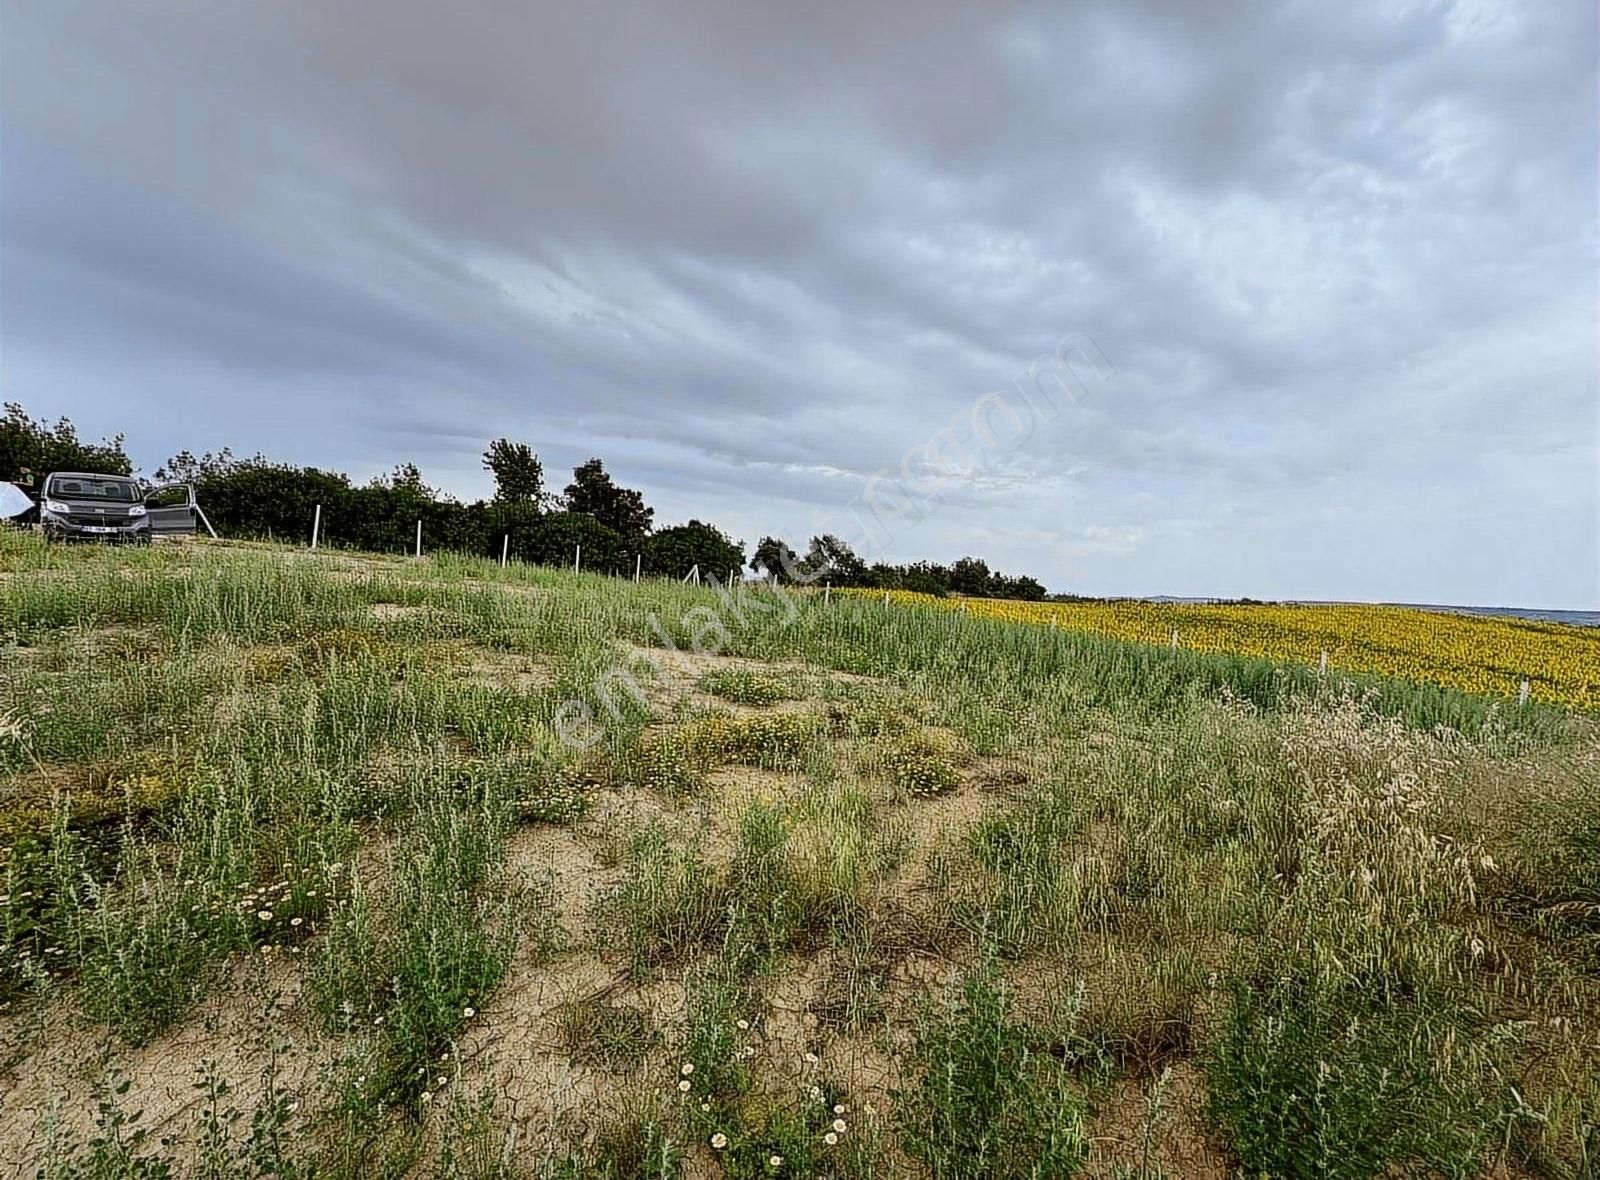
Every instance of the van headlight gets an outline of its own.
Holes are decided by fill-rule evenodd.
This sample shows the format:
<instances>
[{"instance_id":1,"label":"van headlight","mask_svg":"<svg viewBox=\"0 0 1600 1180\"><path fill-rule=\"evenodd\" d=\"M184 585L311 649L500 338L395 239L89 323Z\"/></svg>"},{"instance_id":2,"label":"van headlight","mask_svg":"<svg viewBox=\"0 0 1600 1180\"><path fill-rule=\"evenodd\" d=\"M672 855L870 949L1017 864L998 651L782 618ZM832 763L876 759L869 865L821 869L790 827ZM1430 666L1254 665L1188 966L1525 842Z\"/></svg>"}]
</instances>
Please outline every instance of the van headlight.
<instances>
[{"instance_id":1,"label":"van headlight","mask_svg":"<svg viewBox=\"0 0 1600 1180\"><path fill-rule=\"evenodd\" d=\"M70 510L69 506L63 502L46 499L42 505L44 511L52 514L61 515L65 515L69 514Z\"/></svg>"},{"instance_id":2,"label":"van headlight","mask_svg":"<svg viewBox=\"0 0 1600 1180\"><path fill-rule=\"evenodd\" d=\"M146 515L146 507L141 504L135 504L129 508L129 515L132 517L140 517Z\"/></svg>"}]
</instances>

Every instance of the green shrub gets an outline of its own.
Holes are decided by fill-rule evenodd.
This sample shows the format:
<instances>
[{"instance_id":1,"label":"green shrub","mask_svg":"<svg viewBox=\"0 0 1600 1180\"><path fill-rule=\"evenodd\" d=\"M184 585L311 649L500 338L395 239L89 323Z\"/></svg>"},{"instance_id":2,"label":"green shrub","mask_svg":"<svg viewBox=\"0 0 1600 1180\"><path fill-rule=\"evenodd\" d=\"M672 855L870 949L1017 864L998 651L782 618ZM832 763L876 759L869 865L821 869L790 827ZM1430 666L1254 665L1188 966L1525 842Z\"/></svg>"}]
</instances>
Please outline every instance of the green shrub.
<instances>
[{"instance_id":1,"label":"green shrub","mask_svg":"<svg viewBox=\"0 0 1600 1180\"><path fill-rule=\"evenodd\" d=\"M914 733L893 741L883 754L883 766L890 781L915 798L933 798L956 790L961 780L950 750L924 733Z\"/></svg>"},{"instance_id":2,"label":"green shrub","mask_svg":"<svg viewBox=\"0 0 1600 1180\"><path fill-rule=\"evenodd\" d=\"M206 891L191 880L184 884L153 871L112 891L97 892L95 906L80 922L82 954L82 1001L86 1013L110 1025L128 1044L141 1045L172 1024L201 993L226 952L246 944L230 913L218 916Z\"/></svg>"},{"instance_id":3,"label":"green shrub","mask_svg":"<svg viewBox=\"0 0 1600 1180\"><path fill-rule=\"evenodd\" d=\"M914 1082L896 1095L906 1153L923 1163L935 1180L1040 1180L1073 1175L1087 1156L1086 1104L1062 1063L1034 1046L1028 1030L1013 1018L1011 999L991 956L965 977L959 996L941 1009L925 1012L910 1054Z\"/></svg>"},{"instance_id":4,"label":"green shrub","mask_svg":"<svg viewBox=\"0 0 1600 1180\"><path fill-rule=\"evenodd\" d=\"M795 699L799 695L777 676L745 669L726 669L708 673L699 680L698 687L711 694L736 703L755 706L764 706Z\"/></svg>"},{"instance_id":5,"label":"green shrub","mask_svg":"<svg viewBox=\"0 0 1600 1180\"><path fill-rule=\"evenodd\" d=\"M1458 1015L1382 1005L1364 995L1342 994L1293 977L1259 989L1236 984L1225 1026L1207 1061L1211 1117L1251 1173L1346 1180L1422 1171L1461 1176L1475 1175L1486 1147L1503 1133L1505 1094L1486 1043L1462 1034Z\"/></svg>"}]
</instances>

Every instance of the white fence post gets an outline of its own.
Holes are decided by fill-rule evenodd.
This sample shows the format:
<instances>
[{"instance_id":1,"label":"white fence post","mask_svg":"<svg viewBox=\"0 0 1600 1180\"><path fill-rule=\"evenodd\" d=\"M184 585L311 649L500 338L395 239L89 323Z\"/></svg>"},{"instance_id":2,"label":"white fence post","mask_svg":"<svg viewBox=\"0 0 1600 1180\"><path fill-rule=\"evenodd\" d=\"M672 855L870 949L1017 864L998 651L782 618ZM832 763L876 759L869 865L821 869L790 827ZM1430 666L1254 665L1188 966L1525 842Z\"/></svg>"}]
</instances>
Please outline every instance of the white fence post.
<instances>
[{"instance_id":1,"label":"white fence post","mask_svg":"<svg viewBox=\"0 0 1600 1180\"><path fill-rule=\"evenodd\" d=\"M419 518L417 522L416 531L415 556L419 559L422 555L422 522Z\"/></svg>"},{"instance_id":2,"label":"white fence post","mask_svg":"<svg viewBox=\"0 0 1600 1180\"><path fill-rule=\"evenodd\" d=\"M205 526L209 535L213 539L218 539L215 531L205 514L198 504L194 504L194 510L200 520ZM269 542L271 540L269 531Z\"/></svg>"},{"instance_id":3,"label":"white fence post","mask_svg":"<svg viewBox=\"0 0 1600 1180\"><path fill-rule=\"evenodd\" d=\"M314 519L310 547L313 551L317 548L321 517L322 513L322 507L319 502L315 508Z\"/></svg>"},{"instance_id":4,"label":"white fence post","mask_svg":"<svg viewBox=\"0 0 1600 1180\"><path fill-rule=\"evenodd\" d=\"M824 601L825 607L831 603L831 584L825 584L824 593Z\"/></svg>"},{"instance_id":5,"label":"white fence post","mask_svg":"<svg viewBox=\"0 0 1600 1180\"><path fill-rule=\"evenodd\" d=\"M1176 628L1173 628L1171 634L1171 649L1175 651L1179 645L1178 632Z\"/></svg>"},{"instance_id":6,"label":"white fence post","mask_svg":"<svg viewBox=\"0 0 1600 1180\"><path fill-rule=\"evenodd\" d=\"M636 584L640 581L642 569L642 553L636 556L636 565L634 577L634 581Z\"/></svg>"},{"instance_id":7,"label":"white fence post","mask_svg":"<svg viewBox=\"0 0 1600 1180\"><path fill-rule=\"evenodd\" d=\"M1326 677L1328 670L1328 654L1326 650L1322 650L1320 658L1318 672L1319 676Z\"/></svg>"},{"instance_id":8,"label":"white fence post","mask_svg":"<svg viewBox=\"0 0 1600 1180\"><path fill-rule=\"evenodd\" d=\"M508 560L509 534L503 534L502 551L500 559L500 564L501 568L505 568Z\"/></svg>"},{"instance_id":9,"label":"white fence post","mask_svg":"<svg viewBox=\"0 0 1600 1180\"><path fill-rule=\"evenodd\" d=\"M575 574L580 572L581 564L581 543L575 546L575 554L573 570Z\"/></svg>"},{"instance_id":10,"label":"white fence post","mask_svg":"<svg viewBox=\"0 0 1600 1180\"><path fill-rule=\"evenodd\" d=\"M1518 700L1519 706L1526 706L1529 700L1531 689L1530 682L1525 678L1521 683L1519 691Z\"/></svg>"}]
</instances>

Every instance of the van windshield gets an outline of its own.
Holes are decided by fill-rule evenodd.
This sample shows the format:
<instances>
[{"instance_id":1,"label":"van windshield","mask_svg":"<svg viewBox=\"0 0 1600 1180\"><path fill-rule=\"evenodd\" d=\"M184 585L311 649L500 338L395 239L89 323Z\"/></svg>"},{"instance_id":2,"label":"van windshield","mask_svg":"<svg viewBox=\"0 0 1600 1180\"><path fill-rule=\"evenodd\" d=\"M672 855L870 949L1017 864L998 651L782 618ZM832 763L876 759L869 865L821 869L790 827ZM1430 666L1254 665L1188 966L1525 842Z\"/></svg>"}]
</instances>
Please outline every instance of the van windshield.
<instances>
[{"instance_id":1,"label":"van windshield","mask_svg":"<svg viewBox=\"0 0 1600 1180\"><path fill-rule=\"evenodd\" d=\"M119 479L87 477L58 477L50 480L47 497L68 500L132 503L140 499L136 485L129 481Z\"/></svg>"}]
</instances>

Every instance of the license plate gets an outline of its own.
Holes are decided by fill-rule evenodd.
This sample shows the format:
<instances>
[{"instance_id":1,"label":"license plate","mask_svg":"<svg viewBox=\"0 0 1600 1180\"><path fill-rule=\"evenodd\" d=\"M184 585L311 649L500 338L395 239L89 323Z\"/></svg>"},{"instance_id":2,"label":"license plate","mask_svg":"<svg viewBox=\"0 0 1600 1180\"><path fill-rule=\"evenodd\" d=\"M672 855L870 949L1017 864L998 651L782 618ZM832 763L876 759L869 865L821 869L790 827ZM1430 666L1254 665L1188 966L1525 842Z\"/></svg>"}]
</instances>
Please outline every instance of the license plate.
<instances>
[{"instance_id":1,"label":"license plate","mask_svg":"<svg viewBox=\"0 0 1600 1180\"><path fill-rule=\"evenodd\" d=\"M119 531L115 527L94 525L83 526L84 532L101 534L112 533Z\"/></svg>"}]
</instances>

